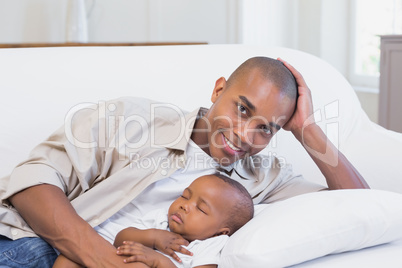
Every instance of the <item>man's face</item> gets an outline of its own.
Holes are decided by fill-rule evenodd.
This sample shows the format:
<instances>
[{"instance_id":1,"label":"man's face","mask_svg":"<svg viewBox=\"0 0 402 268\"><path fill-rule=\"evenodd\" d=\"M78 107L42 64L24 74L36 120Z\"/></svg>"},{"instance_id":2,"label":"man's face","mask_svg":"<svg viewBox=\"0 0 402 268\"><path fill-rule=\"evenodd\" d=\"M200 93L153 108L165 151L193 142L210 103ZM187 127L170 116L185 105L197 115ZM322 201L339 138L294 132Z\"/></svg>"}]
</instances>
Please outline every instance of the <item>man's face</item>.
<instances>
[{"instance_id":1,"label":"man's face","mask_svg":"<svg viewBox=\"0 0 402 268\"><path fill-rule=\"evenodd\" d=\"M187 240L192 241L197 239L202 240L217 235L229 233L229 229L223 226L227 219L227 206L234 206L233 192L225 182L212 175L197 178L189 187L184 190L182 195L171 204L168 213L168 220L170 230L183 236Z\"/></svg>"},{"instance_id":2,"label":"man's face","mask_svg":"<svg viewBox=\"0 0 402 268\"><path fill-rule=\"evenodd\" d=\"M203 120L210 131L205 132L207 136L208 147L204 150L212 157L222 165L225 166L230 164L249 155L255 155L267 146L275 133L289 120L293 113L295 106L295 100L291 100L287 96L281 95L279 91L273 84L262 77L258 70L253 70L242 78L238 79L228 87L224 78L218 79L211 99L213 104L209 111Z\"/></svg>"}]
</instances>

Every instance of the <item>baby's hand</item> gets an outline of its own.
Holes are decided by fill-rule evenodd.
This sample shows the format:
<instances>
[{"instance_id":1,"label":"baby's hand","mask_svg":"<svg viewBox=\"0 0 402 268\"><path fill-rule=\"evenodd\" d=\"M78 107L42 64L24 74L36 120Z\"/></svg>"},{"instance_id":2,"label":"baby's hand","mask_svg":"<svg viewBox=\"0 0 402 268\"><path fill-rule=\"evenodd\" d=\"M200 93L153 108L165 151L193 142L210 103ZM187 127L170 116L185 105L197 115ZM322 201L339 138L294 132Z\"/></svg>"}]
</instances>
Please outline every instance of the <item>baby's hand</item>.
<instances>
[{"instance_id":1,"label":"baby's hand","mask_svg":"<svg viewBox=\"0 0 402 268\"><path fill-rule=\"evenodd\" d=\"M177 255L175 252L180 252L180 253L192 256L194 254L183 247L181 246L188 246L189 242L180 235L164 230L156 230L155 228L154 239L154 248L155 248L163 253L168 255L175 259L176 261L181 262L181 260Z\"/></svg>"},{"instance_id":2,"label":"baby's hand","mask_svg":"<svg viewBox=\"0 0 402 268\"><path fill-rule=\"evenodd\" d=\"M159 267L160 258L163 258L164 256L154 250L139 243L131 241L124 241L122 246L117 247L117 254L121 256L127 256L129 257L124 259L125 263L137 262L141 262L145 264L149 267Z\"/></svg>"}]
</instances>

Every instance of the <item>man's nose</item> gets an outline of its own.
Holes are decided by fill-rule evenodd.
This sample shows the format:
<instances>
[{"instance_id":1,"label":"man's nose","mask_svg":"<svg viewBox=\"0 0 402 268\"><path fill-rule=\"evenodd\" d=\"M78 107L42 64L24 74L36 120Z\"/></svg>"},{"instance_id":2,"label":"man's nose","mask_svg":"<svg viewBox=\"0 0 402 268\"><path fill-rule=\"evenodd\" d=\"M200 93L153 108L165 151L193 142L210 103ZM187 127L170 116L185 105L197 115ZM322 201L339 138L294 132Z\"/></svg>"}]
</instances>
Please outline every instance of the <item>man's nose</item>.
<instances>
[{"instance_id":1,"label":"man's nose","mask_svg":"<svg viewBox=\"0 0 402 268\"><path fill-rule=\"evenodd\" d=\"M235 135L238 139L239 144L237 145L245 144L252 145L254 141L254 137L255 131L254 131L250 128L254 127L250 124L246 124L242 123L244 124L240 124L235 127L234 127L233 131Z\"/></svg>"}]
</instances>

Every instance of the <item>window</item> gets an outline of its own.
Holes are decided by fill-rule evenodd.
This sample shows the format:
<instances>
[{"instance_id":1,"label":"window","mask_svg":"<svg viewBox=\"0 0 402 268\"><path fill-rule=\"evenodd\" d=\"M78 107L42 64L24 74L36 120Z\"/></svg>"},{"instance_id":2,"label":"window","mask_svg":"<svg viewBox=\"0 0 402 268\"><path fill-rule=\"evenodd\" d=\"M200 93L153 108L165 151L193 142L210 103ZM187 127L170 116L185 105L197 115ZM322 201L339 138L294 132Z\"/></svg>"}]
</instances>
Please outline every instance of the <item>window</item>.
<instances>
[{"instance_id":1,"label":"window","mask_svg":"<svg viewBox=\"0 0 402 268\"><path fill-rule=\"evenodd\" d=\"M402 34L402 0L354 0L352 10L352 25L353 25L351 37L352 41L350 73L350 79L352 83L357 86L370 87L378 87L379 66L380 58L380 35L395 34Z\"/></svg>"}]
</instances>

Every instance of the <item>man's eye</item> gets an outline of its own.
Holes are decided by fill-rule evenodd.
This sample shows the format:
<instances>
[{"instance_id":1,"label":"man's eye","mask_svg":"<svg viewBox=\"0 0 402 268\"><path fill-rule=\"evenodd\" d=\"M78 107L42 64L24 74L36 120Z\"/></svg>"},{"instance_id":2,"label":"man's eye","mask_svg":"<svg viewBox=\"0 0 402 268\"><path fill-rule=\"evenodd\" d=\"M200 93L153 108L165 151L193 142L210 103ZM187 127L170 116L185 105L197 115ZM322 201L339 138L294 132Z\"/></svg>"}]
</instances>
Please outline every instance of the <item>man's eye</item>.
<instances>
[{"instance_id":1,"label":"man's eye","mask_svg":"<svg viewBox=\"0 0 402 268\"><path fill-rule=\"evenodd\" d=\"M264 125L260 127L262 128L261 129L264 133L265 134L271 134L272 133L271 130L268 126Z\"/></svg>"},{"instance_id":2,"label":"man's eye","mask_svg":"<svg viewBox=\"0 0 402 268\"><path fill-rule=\"evenodd\" d=\"M238 107L238 111L242 114L247 114L247 110L243 105L239 104L236 106Z\"/></svg>"},{"instance_id":3,"label":"man's eye","mask_svg":"<svg viewBox=\"0 0 402 268\"><path fill-rule=\"evenodd\" d=\"M187 200L188 198L186 196L182 195L180 197Z\"/></svg>"}]
</instances>

